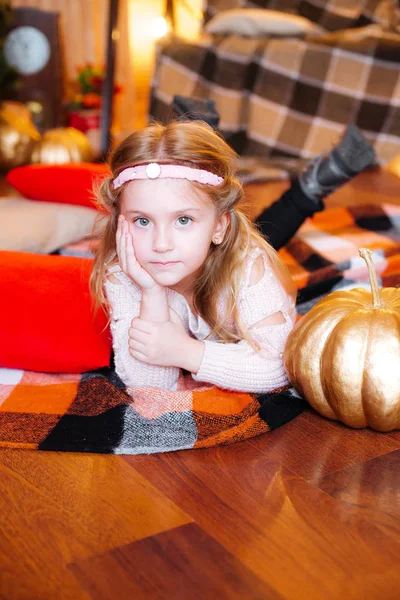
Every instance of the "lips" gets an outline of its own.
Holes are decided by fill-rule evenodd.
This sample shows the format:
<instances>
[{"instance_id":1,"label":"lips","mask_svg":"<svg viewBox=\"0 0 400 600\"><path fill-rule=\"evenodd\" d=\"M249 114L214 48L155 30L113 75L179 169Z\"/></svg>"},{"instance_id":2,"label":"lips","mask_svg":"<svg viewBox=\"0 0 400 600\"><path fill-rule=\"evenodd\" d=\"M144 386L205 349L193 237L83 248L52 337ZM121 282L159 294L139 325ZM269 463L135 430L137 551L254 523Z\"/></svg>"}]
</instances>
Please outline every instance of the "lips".
<instances>
[{"instance_id":1,"label":"lips","mask_svg":"<svg viewBox=\"0 0 400 600\"><path fill-rule=\"evenodd\" d=\"M174 265L178 263L178 261L170 261L166 262L152 262L153 265L163 267L170 266Z\"/></svg>"}]
</instances>

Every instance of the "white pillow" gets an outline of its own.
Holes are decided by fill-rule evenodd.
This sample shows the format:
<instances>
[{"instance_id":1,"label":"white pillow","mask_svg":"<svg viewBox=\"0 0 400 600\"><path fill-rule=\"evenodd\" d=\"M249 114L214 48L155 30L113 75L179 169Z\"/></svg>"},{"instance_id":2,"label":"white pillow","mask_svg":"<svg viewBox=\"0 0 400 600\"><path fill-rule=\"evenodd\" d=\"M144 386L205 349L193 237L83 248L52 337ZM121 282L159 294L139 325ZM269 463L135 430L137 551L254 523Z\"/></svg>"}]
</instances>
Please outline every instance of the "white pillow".
<instances>
[{"instance_id":1,"label":"white pillow","mask_svg":"<svg viewBox=\"0 0 400 600\"><path fill-rule=\"evenodd\" d=\"M236 34L241 36L254 37L258 37L266 35L282 36L296 36L308 34L320 34L324 33L324 29L306 18L277 11L266 9L241 8L222 11L216 15L206 24L205 29L207 33L214 34Z\"/></svg>"},{"instance_id":2,"label":"white pillow","mask_svg":"<svg viewBox=\"0 0 400 600\"><path fill-rule=\"evenodd\" d=\"M1 197L0 202L0 250L20 251L44 254L50 253L67 244L75 242L91 234L98 212L94 209L86 207L65 204L36 201L18 197Z\"/></svg>"}]
</instances>

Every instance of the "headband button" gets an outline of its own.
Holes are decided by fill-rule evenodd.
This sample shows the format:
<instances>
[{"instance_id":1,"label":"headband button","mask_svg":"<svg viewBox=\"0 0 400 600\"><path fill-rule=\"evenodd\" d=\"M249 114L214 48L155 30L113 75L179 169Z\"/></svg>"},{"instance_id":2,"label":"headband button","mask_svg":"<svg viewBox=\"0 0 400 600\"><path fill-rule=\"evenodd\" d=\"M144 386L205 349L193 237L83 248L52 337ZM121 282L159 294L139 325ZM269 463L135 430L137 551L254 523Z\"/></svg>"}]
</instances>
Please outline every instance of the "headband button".
<instances>
[{"instance_id":1,"label":"headband button","mask_svg":"<svg viewBox=\"0 0 400 600\"><path fill-rule=\"evenodd\" d=\"M161 168L159 164L155 163L151 163L147 165L146 170L146 176L150 179L155 179L159 177L161 173Z\"/></svg>"}]
</instances>

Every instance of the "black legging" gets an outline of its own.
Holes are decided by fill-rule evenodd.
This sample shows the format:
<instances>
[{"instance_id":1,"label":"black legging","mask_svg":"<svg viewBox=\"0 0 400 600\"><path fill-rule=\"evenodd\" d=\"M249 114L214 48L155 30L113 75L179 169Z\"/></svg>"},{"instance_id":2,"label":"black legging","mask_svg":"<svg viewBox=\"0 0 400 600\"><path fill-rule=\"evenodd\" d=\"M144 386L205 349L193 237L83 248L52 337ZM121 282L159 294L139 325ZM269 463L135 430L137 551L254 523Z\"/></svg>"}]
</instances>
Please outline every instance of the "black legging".
<instances>
[{"instance_id":1,"label":"black legging","mask_svg":"<svg viewBox=\"0 0 400 600\"><path fill-rule=\"evenodd\" d=\"M291 187L277 200L257 217L255 221L258 225L261 232L266 238L269 243L277 250L284 246L293 236L304 222L306 218L314 214L314 212L323 210L324 206L322 201L315 202L309 199L304 193L297 179L292 182Z\"/></svg>"}]
</instances>

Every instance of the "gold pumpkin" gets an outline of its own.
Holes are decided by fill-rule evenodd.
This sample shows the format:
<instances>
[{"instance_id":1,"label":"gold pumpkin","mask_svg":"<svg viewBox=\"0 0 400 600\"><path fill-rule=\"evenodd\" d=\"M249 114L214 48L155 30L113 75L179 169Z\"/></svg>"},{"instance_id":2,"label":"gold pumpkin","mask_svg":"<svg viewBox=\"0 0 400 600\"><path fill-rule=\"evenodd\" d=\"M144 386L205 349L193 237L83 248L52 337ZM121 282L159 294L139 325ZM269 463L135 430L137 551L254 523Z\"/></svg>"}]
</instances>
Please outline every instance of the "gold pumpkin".
<instances>
[{"instance_id":1,"label":"gold pumpkin","mask_svg":"<svg viewBox=\"0 0 400 600\"><path fill-rule=\"evenodd\" d=\"M15 103L6 103L4 102L0 110L0 169L6 170L26 164L30 162L31 153L36 141L40 140L40 135L34 126L31 120L29 111L24 111Z\"/></svg>"},{"instance_id":2,"label":"gold pumpkin","mask_svg":"<svg viewBox=\"0 0 400 600\"><path fill-rule=\"evenodd\" d=\"M43 134L42 138L34 147L31 158L32 163L51 164L57 164L83 162L91 161L93 157L92 150L88 138L80 131L74 128L69 127L67 128L58 128L49 130Z\"/></svg>"},{"instance_id":3,"label":"gold pumpkin","mask_svg":"<svg viewBox=\"0 0 400 600\"><path fill-rule=\"evenodd\" d=\"M333 292L317 303L295 326L289 336L284 355L285 364L291 384L311 405L314 409L327 418L339 420L351 427L360 428L368 426L379 431L390 431L400 427L400 288L379 288L370 250L360 249L359 254L367 262L372 292L359 288L341 292Z\"/></svg>"}]
</instances>

